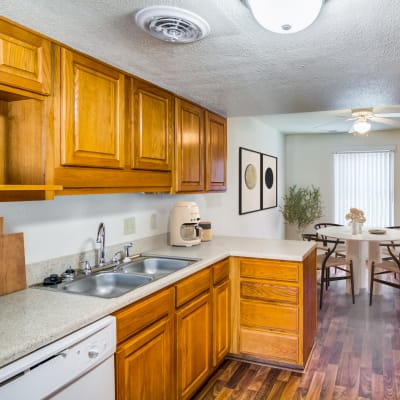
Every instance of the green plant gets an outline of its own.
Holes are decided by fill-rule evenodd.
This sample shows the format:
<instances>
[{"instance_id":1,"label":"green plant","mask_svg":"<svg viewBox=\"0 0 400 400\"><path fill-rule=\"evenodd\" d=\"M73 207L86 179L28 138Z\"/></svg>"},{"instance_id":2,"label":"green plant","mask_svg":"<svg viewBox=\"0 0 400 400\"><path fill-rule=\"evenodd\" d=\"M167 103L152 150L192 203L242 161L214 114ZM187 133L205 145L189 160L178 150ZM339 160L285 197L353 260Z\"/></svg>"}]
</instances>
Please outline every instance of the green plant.
<instances>
[{"instance_id":1,"label":"green plant","mask_svg":"<svg viewBox=\"0 0 400 400\"><path fill-rule=\"evenodd\" d=\"M284 205L279 208L284 218L287 223L296 225L297 231L300 235L306 226L310 224L322 216L322 206L320 189L313 186L309 187L298 187L295 185L289 187L288 192L283 198Z\"/></svg>"}]
</instances>

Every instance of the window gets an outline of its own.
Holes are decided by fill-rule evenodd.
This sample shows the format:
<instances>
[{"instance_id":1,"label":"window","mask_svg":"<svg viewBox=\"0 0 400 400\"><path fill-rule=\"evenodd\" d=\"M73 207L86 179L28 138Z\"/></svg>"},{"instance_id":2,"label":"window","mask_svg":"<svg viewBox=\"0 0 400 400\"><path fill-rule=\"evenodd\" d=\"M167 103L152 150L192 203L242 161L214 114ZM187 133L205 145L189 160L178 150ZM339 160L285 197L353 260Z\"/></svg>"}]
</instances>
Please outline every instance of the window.
<instances>
[{"instance_id":1,"label":"window","mask_svg":"<svg viewBox=\"0 0 400 400\"><path fill-rule=\"evenodd\" d=\"M351 207L355 207L364 211L366 219L366 225L372 227L383 227L393 225L394 217L394 150L380 150L378 151L358 151L338 152L334 154L334 196L335 220L337 223L346 224L350 221L345 221L345 216Z\"/></svg>"}]
</instances>

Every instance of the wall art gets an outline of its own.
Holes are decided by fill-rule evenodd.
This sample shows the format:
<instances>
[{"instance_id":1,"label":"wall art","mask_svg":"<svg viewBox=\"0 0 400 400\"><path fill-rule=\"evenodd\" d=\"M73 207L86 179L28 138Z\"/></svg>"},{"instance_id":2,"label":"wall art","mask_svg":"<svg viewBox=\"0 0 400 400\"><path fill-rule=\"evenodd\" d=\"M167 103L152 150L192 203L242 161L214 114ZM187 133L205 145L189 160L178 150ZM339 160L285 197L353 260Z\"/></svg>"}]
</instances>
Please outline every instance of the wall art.
<instances>
[{"instance_id":1,"label":"wall art","mask_svg":"<svg viewBox=\"0 0 400 400\"><path fill-rule=\"evenodd\" d=\"M255 151L240 147L239 150L239 171L240 175L239 180L239 214L244 214L261 210L261 162L260 153Z\"/></svg>"},{"instance_id":2,"label":"wall art","mask_svg":"<svg viewBox=\"0 0 400 400\"><path fill-rule=\"evenodd\" d=\"M277 157L272 156L264 154L261 154L262 163L261 172L261 208L265 209L277 207Z\"/></svg>"}]
</instances>

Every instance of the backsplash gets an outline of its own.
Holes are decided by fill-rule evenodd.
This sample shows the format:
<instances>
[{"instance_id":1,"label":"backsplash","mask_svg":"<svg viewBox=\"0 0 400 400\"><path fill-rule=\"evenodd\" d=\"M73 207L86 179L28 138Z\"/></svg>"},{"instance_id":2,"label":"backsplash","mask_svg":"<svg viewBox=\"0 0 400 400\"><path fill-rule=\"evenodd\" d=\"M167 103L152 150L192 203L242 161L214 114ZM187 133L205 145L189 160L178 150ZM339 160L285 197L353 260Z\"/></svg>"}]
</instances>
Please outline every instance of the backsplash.
<instances>
[{"instance_id":1,"label":"backsplash","mask_svg":"<svg viewBox=\"0 0 400 400\"><path fill-rule=\"evenodd\" d=\"M74 269L80 268L80 263L87 261L93 266L98 263L98 249L89 251L47 260L26 265L26 277L28 286L42 282L44 278L52 274L61 274L70 266ZM167 243L167 233L154 236L133 241L133 246L130 250L130 255L146 252L165 246ZM123 246L129 242L106 247L106 258L108 262L112 257L116 252L123 250Z\"/></svg>"}]
</instances>

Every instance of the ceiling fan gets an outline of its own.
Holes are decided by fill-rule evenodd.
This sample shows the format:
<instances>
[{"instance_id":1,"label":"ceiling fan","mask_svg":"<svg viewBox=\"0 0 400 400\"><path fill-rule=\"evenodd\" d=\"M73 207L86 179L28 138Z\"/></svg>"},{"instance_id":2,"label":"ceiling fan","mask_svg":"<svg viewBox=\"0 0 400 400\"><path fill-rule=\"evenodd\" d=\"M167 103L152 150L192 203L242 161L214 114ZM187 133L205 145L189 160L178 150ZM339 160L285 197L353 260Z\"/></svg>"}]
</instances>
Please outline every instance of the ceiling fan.
<instances>
[{"instance_id":1,"label":"ceiling fan","mask_svg":"<svg viewBox=\"0 0 400 400\"><path fill-rule=\"evenodd\" d=\"M372 108L362 108L360 109L351 109L351 118L347 118L346 121L354 121L349 131L351 133L362 135L370 131L372 126L371 122L376 122L382 124L400 128L400 121L395 121L390 118L400 118L400 112L386 113L375 113Z\"/></svg>"}]
</instances>

